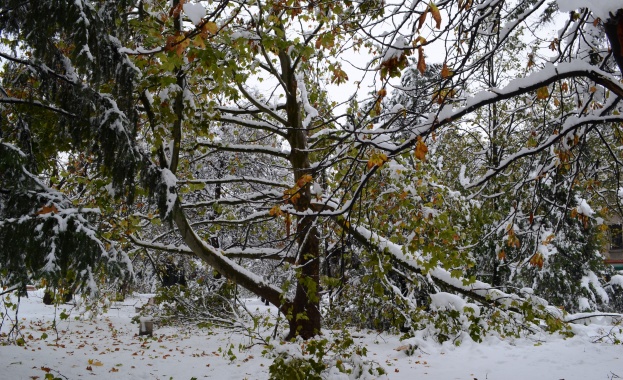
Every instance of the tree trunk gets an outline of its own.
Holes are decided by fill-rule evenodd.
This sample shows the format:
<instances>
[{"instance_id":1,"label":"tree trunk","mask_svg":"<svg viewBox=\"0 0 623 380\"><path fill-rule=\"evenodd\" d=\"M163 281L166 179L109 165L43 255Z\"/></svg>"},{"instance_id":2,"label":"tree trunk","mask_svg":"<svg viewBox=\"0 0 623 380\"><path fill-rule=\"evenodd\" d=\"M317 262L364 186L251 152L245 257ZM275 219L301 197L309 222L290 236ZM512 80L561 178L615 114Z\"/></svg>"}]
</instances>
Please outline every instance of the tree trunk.
<instances>
[{"instance_id":1,"label":"tree trunk","mask_svg":"<svg viewBox=\"0 0 623 380\"><path fill-rule=\"evenodd\" d=\"M314 224L314 218L309 215L300 219L297 228L299 235L298 239L300 248L299 256L297 262L301 269L297 279L297 284L291 319L289 321L289 326L290 330L287 338L290 339L300 335L303 339L308 339L320 333L321 323L321 318L319 306L319 274L320 270L319 249L319 240L317 228Z\"/></svg>"},{"instance_id":2,"label":"tree trunk","mask_svg":"<svg viewBox=\"0 0 623 380\"><path fill-rule=\"evenodd\" d=\"M319 306L320 268L319 256L320 250L320 243L317 229L315 225L316 218L308 215L297 219L297 241L299 249L296 264L300 270L297 276L297 283L295 297L293 301L292 310L289 314L289 333L287 339L291 339L297 336L308 339L320 333L321 327L321 318ZM307 143L307 132L302 123L301 106L297 100L297 83L294 69L289 55L284 51L280 51L279 56L281 66L282 80L286 89L286 107L288 132L287 136L291 147L290 159L295 184L305 175L311 173L311 168ZM305 183L299 191L299 197L293 205L297 211L304 212L309 210L312 197L309 183Z\"/></svg>"},{"instance_id":3,"label":"tree trunk","mask_svg":"<svg viewBox=\"0 0 623 380\"><path fill-rule=\"evenodd\" d=\"M613 57L618 66L621 73L623 73L623 9L619 9L615 15L607 20L604 24L605 28L606 35L610 43L612 50Z\"/></svg>"}]
</instances>

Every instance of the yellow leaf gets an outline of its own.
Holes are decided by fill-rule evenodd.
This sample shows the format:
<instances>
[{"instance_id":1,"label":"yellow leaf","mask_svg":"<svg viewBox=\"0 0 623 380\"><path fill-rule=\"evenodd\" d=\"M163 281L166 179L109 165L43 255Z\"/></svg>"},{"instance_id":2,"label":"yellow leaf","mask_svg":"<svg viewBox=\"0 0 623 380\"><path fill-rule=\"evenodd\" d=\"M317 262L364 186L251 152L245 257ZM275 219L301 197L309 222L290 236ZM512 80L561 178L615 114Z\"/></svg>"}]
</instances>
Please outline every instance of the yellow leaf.
<instances>
[{"instance_id":1,"label":"yellow leaf","mask_svg":"<svg viewBox=\"0 0 623 380\"><path fill-rule=\"evenodd\" d=\"M210 21L202 25L202 31L207 32L212 35L214 35L217 33L218 29L218 27L216 23Z\"/></svg>"},{"instance_id":2,"label":"yellow leaf","mask_svg":"<svg viewBox=\"0 0 623 380\"><path fill-rule=\"evenodd\" d=\"M536 93L537 95L537 99L547 99L549 95L548 89L545 85L544 87L539 88Z\"/></svg>"},{"instance_id":3,"label":"yellow leaf","mask_svg":"<svg viewBox=\"0 0 623 380\"><path fill-rule=\"evenodd\" d=\"M384 163L388 161L388 159L386 155L382 153L373 153L367 163L367 168L368 170L376 166L381 167Z\"/></svg>"},{"instance_id":4,"label":"yellow leaf","mask_svg":"<svg viewBox=\"0 0 623 380\"><path fill-rule=\"evenodd\" d=\"M427 43L426 39L424 37L420 36L419 36L413 41L413 45L415 48L418 44L423 45Z\"/></svg>"},{"instance_id":5,"label":"yellow leaf","mask_svg":"<svg viewBox=\"0 0 623 380\"><path fill-rule=\"evenodd\" d=\"M438 104L443 104L446 98L451 98L455 96L456 95L456 91L452 89L443 89L436 91L433 93L432 100Z\"/></svg>"},{"instance_id":6,"label":"yellow leaf","mask_svg":"<svg viewBox=\"0 0 623 380\"><path fill-rule=\"evenodd\" d=\"M196 36L193 40L192 42L195 47L205 49L206 47L204 40L201 36Z\"/></svg>"},{"instance_id":7,"label":"yellow leaf","mask_svg":"<svg viewBox=\"0 0 623 380\"><path fill-rule=\"evenodd\" d=\"M432 2L430 2L430 6L432 16L436 23L436 28L439 29L440 29L441 25L441 17L440 12L437 6Z\"/></svg>"}]
</instances>

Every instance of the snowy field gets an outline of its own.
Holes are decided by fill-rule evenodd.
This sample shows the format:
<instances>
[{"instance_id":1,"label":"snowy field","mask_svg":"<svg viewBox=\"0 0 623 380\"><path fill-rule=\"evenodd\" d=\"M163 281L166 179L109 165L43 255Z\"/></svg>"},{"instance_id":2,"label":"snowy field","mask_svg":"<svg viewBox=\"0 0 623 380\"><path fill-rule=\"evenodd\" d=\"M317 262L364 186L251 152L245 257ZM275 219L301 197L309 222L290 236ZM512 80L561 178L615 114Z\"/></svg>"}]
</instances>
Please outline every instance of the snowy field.
<instances>
[{"instance_id":1,"label":"snowy field","mask_svg":"<svg viewBox=\"0 0 623 380\"><path fill-rule=\"evenodd\" d=\"M54 307L43 305L40 292L30 292L31 297L22 300L18 315L26 345L22 346L0 346L0 379L45 379L47 373L62 379L252 379L266 379L272 359L262 356L262 345L254 345L242 351L238 348L240 344L247 346L252 342L241 334L224 330L156 328L152 338L138 336L139 326L131 321L136 307L146 303L147 296L132 298L114 305L107 313L93 321L74 320L73 316L59 323L57 332L50 327L55 315ZM399 341L398 337L366 331L353 332L356 343L368 346L367 358L375 361L385 368L388 379L426 379L507 380L544 379L563 380L623 379L623 345L592 343L612 328L604 324L575 327L576 336L570 339L546 335L503 341L493 337L482 344L464 343L458 347L419 341L419 348L409 357L404 349L405 342ZM266 313L266 308L257 300L248 300L247 307ZM226 352L231 342L235 347L231 352L237 357L232 360ZM1 333L6 333L9 327L5 320Z\"/></svg>"}]
</instances>

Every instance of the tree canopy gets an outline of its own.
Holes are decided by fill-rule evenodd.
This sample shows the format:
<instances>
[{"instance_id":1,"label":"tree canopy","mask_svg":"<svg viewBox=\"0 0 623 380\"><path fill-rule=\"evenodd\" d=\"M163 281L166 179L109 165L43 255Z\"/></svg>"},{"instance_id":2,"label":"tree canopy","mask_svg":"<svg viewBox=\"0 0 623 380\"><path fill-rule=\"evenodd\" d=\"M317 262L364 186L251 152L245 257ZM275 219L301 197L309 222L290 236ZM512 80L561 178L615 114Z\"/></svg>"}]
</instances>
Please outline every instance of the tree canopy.
<instances>
[{"instance_id":1,"label":"tree canopy","mask_svg":"<svg viewBox=\"0 0 623 380\"><path fill-rule=\"evenodd\" d=\"M92 293L113 277L127 282L137 255L156 251L200 261L204 272L212 271L276 306L289 322L288 338L312 338L326 325L346 323L408 331L428 330L442 341L467 331L474 340L490 330L506 335L546 323L554 330L564 328L565 311L621 311L620 290L623 279L603 263L602 252L608 248L607 222L623 217L621 182L623 130L623 8L609 1L479 0L410 1L238 1L140 0L75 2L4 0L0 3L1 73L0 108L0 282L11 289L41 278L60 288L87 286Z\"/></svg>"}]
</instances>

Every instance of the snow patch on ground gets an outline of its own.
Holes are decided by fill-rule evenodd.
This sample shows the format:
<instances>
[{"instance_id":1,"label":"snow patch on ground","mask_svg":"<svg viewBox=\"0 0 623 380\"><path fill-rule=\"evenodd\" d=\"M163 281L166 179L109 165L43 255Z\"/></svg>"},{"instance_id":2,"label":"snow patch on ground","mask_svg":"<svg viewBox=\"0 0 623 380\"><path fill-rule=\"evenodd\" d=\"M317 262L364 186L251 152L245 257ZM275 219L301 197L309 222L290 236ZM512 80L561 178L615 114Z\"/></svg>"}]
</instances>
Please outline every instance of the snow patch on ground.
<instances>
[{"instance_id":1,"label":"snow patch on ground","mask_svg":"<svg viewBox=\"0 0 623 380\"><path fill-rule=\"evenodd\" d=\"M134 310L147 302L149 295L137 295L122 302L115 302L107 313L91 321L75 320L75 312L66 320L59 320L62 309L71 309L70 305L61 306L55 313L54 307L43 305L40 292L29 292L30 297L21 301L19 317L26 346L0 346L0 366L2 379L16 379L45 378L46 370L58 377L72 379L192 379L267 379L271 359L262 356L263 345L254 345L243 333L234 333L230 330L168 327L156 326L153 337L138 337L139 325L130 321L136 314ZM441 345L418 337L400 342L399 337L365 330L352 332L355 344L364 345L369 349L365 359L375 361L386 369L388 379L486 379L491 380L560 379L571 380L623 378L623 346L604 343L592 343L607 334L612 327L607 319L595 317L590 326L574 325L575 337L566 339L560 336L542 334L520 339L491 337L479 344L465 340L459 347L448 341ZM440 306L463 307L464 301L441 293L434 302ZM258 299L249 299L245 303L250 310L261 313L274 312L273 308L264 306ZM58 336L50 326L55 317L58 324ZM0 333L8 333L8 323L3 323ZM330 379L341 378L345 376L334 371ZM230 343L235 359L226 354ZM252 347L244 350L238 350L239 345Z\"/></svg>"}]
</instances>

